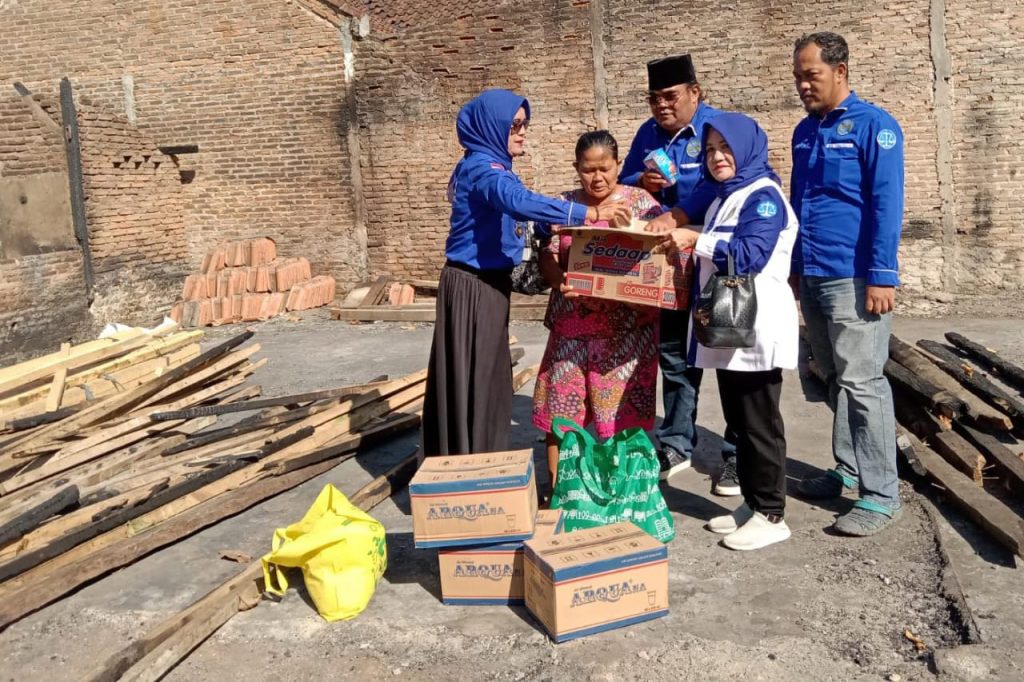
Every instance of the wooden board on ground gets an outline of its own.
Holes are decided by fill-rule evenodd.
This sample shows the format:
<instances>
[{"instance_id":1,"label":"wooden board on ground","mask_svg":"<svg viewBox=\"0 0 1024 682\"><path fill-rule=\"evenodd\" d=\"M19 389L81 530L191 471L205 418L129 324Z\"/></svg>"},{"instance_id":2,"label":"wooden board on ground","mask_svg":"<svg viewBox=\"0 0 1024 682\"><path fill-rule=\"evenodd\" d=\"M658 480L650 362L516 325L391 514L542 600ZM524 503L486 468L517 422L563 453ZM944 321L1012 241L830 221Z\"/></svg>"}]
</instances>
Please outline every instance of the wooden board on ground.
<instances>
[{"instance_id":1,"label":"wooden board on ground","mask_svg":"<svg viewBox=\"0 0 1024 682\"><path fill-rule=\"evenodd\" d=\"M370 288L368 292L360 304L360 308L376 306L386 294L386 290L389 282L389 277L386 275L380 275Z\"/></svg>"},{"instance_id":2,"label":"wooden board on ground","mask_svg":"<svg viewBox=\"0 0 1024 682\"><path fill-rule=\"evenodd\" d=\"M410 306L375 306L367 308L330 308L331 319L346 321L360 321L364 322L379 321L406 322L434 322L436 318L436 308L429 304L425 307L415 307L417 303ZM547 304L531 304L513 304L510 309L510 321L539 321L544 319Z\"/></svg>"},{"instance_id":3,"label":"wooden board on ground","mask_svg":"<svg viewBox=\"0 0 1024 682\"><path fill-rule=\"evenodd\" d=\"M255 561L240 573L214 589L184 610L172 616L144 635L110 656L80 679L90 682L112 682L116 680L141 680L158 679L183 659L197 646L238 612L252 607L257 603L263 592L263 575L261 561ZM351 503L368 512L378 504L406 486L418 467L417 455L411 455L349 497Z\"/></svg>"},{"instance_id":4,"label":"wooden board on ground","mask_svg":"<svg viewBox=\"0 0 1024 682\"><path fill-rule=\"evenodd\" d=\"M918 456L927 471L928 478L944 490L945 496L996 540L1018 556L1024 558L1024 520L1008 507L981 488L975 485L932 450L907 434L911 440Z\"/></svg>"}]
</instances>

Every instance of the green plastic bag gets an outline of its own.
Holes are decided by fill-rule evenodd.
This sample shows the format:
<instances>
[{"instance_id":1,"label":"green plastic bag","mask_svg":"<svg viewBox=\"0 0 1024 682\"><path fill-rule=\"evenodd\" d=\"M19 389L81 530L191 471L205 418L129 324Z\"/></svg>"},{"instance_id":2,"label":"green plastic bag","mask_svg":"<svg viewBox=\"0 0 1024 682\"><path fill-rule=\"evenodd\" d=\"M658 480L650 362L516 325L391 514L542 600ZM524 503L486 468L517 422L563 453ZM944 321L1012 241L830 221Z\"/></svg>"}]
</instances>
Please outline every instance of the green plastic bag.
<instances>
[{"instance_id":1,"label":"green plastic bag","mask_svg":"<svg viewBox=\"0 0 1024 682\"><path fill-rule=\"evenodd\" d=\"M570 420L554 418L551 431L560 439L556 486L551 497L551 509L563 509L564 529L571 531L626 521L630 521L661 542L666 543L675 538L674 522L659 488L660 469L654 446L643 430L638 428L624 430L601 444L584 429Z\"/></svg>"}]
</instances>

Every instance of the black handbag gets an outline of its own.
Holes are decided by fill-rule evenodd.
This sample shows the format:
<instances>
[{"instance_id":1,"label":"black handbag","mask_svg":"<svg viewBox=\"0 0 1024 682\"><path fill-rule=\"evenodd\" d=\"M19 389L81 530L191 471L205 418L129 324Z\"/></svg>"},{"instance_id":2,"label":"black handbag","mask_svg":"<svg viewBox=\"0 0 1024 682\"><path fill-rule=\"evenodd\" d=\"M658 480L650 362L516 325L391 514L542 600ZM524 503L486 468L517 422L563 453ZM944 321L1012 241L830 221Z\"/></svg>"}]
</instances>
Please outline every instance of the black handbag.
<instances>
[{"instance_id":1,"label":"black handbag","mask_svg":"<svg viewBox=\"0 0 1024 682\"><path fill-rule=\"evenodd\" d=\"M755 345L754 325L757 313L757 299L754 279L756 274L736 275L734 260L730 252L728 256L728 271L725 275L715 271L701 291L693 311L693 331L699 342L707 348L729 349L750 348Z\"/></svg>"},{"instance_id":2,"label":"black handbag","mask_svg":"<svg viewBox=\"0 0 1024 682\"><path fill-rule=\"evenodd\" d=\"M542 242L536 236L531 222L517 222L516 227L525 231L525 245L522 262L513 269L511 274L512 290L518 293L528 295L537 295L545 293L550 287L540 272L539 261L539 253L543 246Z\"/></svg>"}]
</instances>

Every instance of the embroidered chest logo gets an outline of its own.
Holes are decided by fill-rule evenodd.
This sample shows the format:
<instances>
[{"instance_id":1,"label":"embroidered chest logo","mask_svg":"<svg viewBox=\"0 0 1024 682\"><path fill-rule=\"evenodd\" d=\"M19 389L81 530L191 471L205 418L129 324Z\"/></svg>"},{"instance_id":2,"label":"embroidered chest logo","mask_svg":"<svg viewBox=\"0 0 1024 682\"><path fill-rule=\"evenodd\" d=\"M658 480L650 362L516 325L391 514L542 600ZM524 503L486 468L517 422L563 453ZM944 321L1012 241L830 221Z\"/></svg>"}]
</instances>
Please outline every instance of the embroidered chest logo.
<instances>
[{"instance_id":1,"label":"embroidered chest logo","mask_svg":"<svg viewBox=\"0 0 1024 682\"><path fill-rule=\"evenodd\" d=\"M853 130L854 126L854 122L851 120L842 120L837 127L837 134L840 136L844 136L848 134Z\"/></svg>"},{"instance_id":2,"label":"embroidered chest logo","mask_svg":"<svg viewBox=\"0 0 1024 682\"><path fill-rule=\"evenodd\" d=\"M877 144L883 149L889 150L895 147L897 143L897 137L894 131L887 129L882 129L876 137Z\"/></svg>"},{"instance_id":3,"label":"embroidered chest logo","mask_svg":"<svg viewBox=\"0 0 1024 682\"><path fill-rule=\"evenodd\" d=\"M763 218L770 218L775 216L778 212L778 208L777 204L770 200L764 200L757 205L756 210L757 214Z\"/></svg>"},{"instance_id":4,"label":"embroidered chest logo","mask_svg":"<svg viewBox=\"0 0 1024 682\"><path fill-rule=\"evenodd\" d=\"M700 140L693 138L687 144L685 150L688 156L693 157L698 157L700 150Z\"/></svg>"}]
</instances>

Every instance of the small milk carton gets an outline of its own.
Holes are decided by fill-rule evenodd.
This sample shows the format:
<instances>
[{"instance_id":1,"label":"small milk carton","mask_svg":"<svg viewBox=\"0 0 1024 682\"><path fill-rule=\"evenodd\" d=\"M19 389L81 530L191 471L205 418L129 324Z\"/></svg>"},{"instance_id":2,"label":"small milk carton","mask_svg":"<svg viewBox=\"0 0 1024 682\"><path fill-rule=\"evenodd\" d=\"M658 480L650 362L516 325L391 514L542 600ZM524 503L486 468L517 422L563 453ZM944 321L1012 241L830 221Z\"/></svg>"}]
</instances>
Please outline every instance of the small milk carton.
<instances>
[{"instance_id":1,"label":"small milk carton","mask_svg":"<svg viewBox=\"0 0 1024 682\"><path fill-rule=\"evenodd\" d=\"M525 595L527 607L556 643L664 616L668 613L668 548L629 521L528 541L525 545Z\"/></svg>"},{"instance_id":2,"label":"small milk carton","mask_svg":"<svg viewBox=\"0 0 1024 682\"><path fill-rule=\"evenodd\" d=\"M523 542L513 542L493 545L472 546L464 549L440 550L438 558L443 603L455 605L520 605L524 603L523 560ZM545 538L562 532L562 510L538 510L533 539Z\"/></svg>"},{"instance_id":3,"label":"small milk carton","mask_svg":"<svg viewBox=\"0 0 1024 682\"><path fill-rule=\"evenodd\" d=\"M658 171L663 176L670 186L675 185L679 177L678 169L675 163L664 150L659 148L651 151L644 159L644 164L647 169Z\"/></svg>"},{"instance_id":4,"label":"small milk carton","mask_svg":"<svg viewBox=\"0 0 1024 682\"><path fill-rule=\"evenodd\" d=\"M628 228L588 227L562 228L572 234L566 281L579 294L594 297L675 310L685 310L689 307L692 272L691 251L676 252L671 256L664 253L652 253L653 248L663 239L663 235L642 231L645 223L635 220Z\"/></svg>"},{"instance_id":5,"label":"small milk carton","mask_svg":"<svg viewBox=\"0 0 1024 682\"><path fill-rule=\"evenodd\" d=\"M409 485L416 548L431 548L517 542L532 538L537 507L536 485L531 450L442 457L427 457Z\"/></svg>"}]
</instances>

